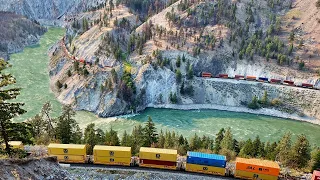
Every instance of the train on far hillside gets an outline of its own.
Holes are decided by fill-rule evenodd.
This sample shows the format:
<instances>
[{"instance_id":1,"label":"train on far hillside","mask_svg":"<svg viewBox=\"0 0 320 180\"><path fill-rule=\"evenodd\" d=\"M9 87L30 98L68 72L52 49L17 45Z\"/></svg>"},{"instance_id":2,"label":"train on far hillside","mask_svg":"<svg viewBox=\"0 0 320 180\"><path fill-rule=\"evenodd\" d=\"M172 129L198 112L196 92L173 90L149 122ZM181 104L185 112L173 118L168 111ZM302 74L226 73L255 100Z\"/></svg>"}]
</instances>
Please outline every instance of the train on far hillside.
<instances>
[{"instance_id":1,"label":"train on far hillside","mask_svg":"<svg viewBox=\"0 0 320 180\"><path fill-rule=\"evenodd\" d=\"M264 77L259 77L247 75L248 76L240 75L230 76L227 74L219 74L215 76L208 72L201 72L199 75L199 77L208 78L212 78L231 79L239 80L254 81L267 83L284 85L289 86L294 86L303 88L307 88L311 89L320 90L320 85L318 86L314 85L316 84L306 83L295 83L294 81L288 80L275 79Z\"/></svg>"}]
</instances>

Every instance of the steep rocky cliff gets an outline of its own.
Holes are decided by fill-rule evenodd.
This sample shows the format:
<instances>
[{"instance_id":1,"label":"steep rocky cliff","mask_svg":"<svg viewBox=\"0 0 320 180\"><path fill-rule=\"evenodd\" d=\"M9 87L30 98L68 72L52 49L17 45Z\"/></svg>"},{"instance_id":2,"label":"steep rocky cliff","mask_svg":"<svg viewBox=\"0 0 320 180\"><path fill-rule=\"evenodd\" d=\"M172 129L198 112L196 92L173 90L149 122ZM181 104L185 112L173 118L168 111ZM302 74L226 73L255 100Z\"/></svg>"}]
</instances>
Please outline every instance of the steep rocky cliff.
<instances>
[{"instance_id":1,"label":"steep rocky cliff","mask_svg":"<svg viewBox=\"0 0 320 180\"><path fill-rule=\"evenodd\" d=\"M304 67L306 59L300 60L299 54L303 51L303 45L297 45L298 38L290 42L286 38L290 34L284 27L286 22L280 19L291 9L293 1L289 0L273 3L262 1L255 3L249 0L235 1L227 0L209 1L177 1L171 5L162 0L154 12L148 11L150 17L147 21L141 20L134 9L129 8L122 4L112 8L108 4L104 9L79 14L77 19L67 26L67 34L64 40L56 44L50 51L51 60L50 65L51 88L61 102L74 105L75 109L91 111L102 117L124 114L136 110L142 110L147 107L170 104L209 104L233 107L246 107L252 100L254 96L261 97L266 92L270 100L275 100L274 106L268 106L287 113L312 116L319 119L319 91L294 87L269 84L265 83L218 79L206 79L198 77L200 72L210 72L214 76L220 73L228 73L231 77L237 74L273 78L284 80L293 80L298 85L305 82L311 83L319 87L319 80L315 70L310 67ZM319 56L315 55L310 56L318 63ZM227 10L222 11L224 6Z\"/></svg>"},{"instance_id":2,"label":"steep rocky cliff","mask_svg":"<svg viewBox=\"0 0 320 180\"><path fill-rule=\"evenodd\" d=\"M31 19L38 20L41 24L58 25L63 22L59 20L64 20L62 16L68 13L76 13L91 9L92 8L97 7L106 2L103 0L47 0L9 0L11 1L5 0L0 0L0 11L5 11L14 12L17 14L23 15Z\"/></svg>"},{"instance_id":3,"label":"steep rocky cliff","mask_svg":"<svg viewBox=\"0 0 320 180\"><path fill-rule=\"evenodd\" d=\"M18 52L23 50L24 46L33 45L37 43L41 35L42 35L46 32L46 28L42 27L34 22L20 15L17 15L13 13L7 12L0 12L0 49L0 58L9 59L9 54Z\"/></svg>"}]
</instances>

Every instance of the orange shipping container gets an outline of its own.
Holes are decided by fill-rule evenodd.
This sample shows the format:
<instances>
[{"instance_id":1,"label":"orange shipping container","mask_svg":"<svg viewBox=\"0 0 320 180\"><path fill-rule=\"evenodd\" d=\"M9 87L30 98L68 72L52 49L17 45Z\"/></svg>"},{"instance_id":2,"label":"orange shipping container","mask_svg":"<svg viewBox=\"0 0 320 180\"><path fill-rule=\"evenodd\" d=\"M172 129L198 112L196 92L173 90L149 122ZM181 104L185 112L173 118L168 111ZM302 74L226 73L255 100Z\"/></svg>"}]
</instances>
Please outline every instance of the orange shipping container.
<instances>
[{"instance_id":1,"label":"orange shipping container","mask_svg":"<svg viewBox=\"0 0 320 180\"><path fill-rule=\"evenodd\" d=\"M238 170L263 174L274 176L279 176L280 170L280 166L275 162L266 160L254 159L237 158L236 161L236 170Z\"/></svg>"}]
</instances>

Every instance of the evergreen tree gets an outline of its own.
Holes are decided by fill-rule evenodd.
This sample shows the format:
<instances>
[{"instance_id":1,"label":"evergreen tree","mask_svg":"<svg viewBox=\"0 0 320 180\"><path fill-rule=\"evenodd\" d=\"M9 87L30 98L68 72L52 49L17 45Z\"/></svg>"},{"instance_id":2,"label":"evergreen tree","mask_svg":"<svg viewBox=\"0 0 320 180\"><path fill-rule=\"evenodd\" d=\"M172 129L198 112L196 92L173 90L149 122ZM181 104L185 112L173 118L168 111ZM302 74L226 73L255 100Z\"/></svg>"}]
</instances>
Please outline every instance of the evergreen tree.
<instances>
[{"instance_id":1,"label":"evergreen tree","mask_svg":"<svg viewBox=\"0 0 320 180\"><path fill-rule=\"evenodd\" d=\"M277 155L277 159L275 159L279 161L283 164L287 164L289 160L290 156L291 144L291 133L289 132L285 134L279 142L276 149Z\"/></svg>"},{"instance_id":2,"label":"evergreen tree","mask_svg":"<svg viewBox=\"0 0 320 180\"><path fill-rule=\"evenodd\" d=\"M93 149L96 144L97 144L96 137L95 128L94 130L95 125L96 124L92 123L90 124L85 128L84 135L84 143L87 144L87 153L88 155L92 155L93 153Z\"/></svg>"},{"instance_id":3,"label":"evergreen tree","mask_svg":"<svg viewBox=\"0 0 320 180\"><path fill-rule=\"evenodd\" d=\"M63 107L63 111L61 116L58 119L56 130L56 138L60 140L62 144L77 143L79 143L81 140L82 135L78 124L75 119L72 118L75 116L75 112L70 105Z\"/></svg>"},{"instance_id":4,"label":"evergreen tree","mask_svg":"<svg viewBox=\"0 0 320 180\"><path fill-rule=\"evenodd\" d=\"M218 154L221 149L221 141L223 140L225 131L223 127L222 130L221 128L217 134L216 133L215 144L214 149L214 153Z\"/></svg>"},{"instance_id":5,"label":"evergreen tree","mask_svg":"<svg viewBox=\"0 0 320 180\"><path fill-rule=\"evenodd\" d=\"M201 148L201 141L200 136L199 138L197 134L195 134L190 140L190 149L193 151L197 150Z\"/></svg>"},{"instance_id":6,"label":"evergreen tree","mask_svg":"<svg viewBox=\"0 0 320 180\"><path fill-rule=\"evenodd\" d=\"M164 148L165 142L165 137L163 132L161 128L161 130L159 135L158 146L160 148Z\"/></svg>"},{"instance_id":7,"label":"evergreen tree","mask_svg":"<svg viewBox=\"0 0 320 180\"><path fill-rule=\"evenodd\" d=\"M228 128L225 133L224 136L224 137L221 142L221 149L225 148L224 149L232 150L234 149L233 144L233 137L231 132L231 128Z\"/></svg>"},{"instance_id":8,"label":"evergreen tree","mask_svg":"<svg viewBox=\"0 0 320 180\"><path fill-rule=\"evenodd\" d=\"M149 115L148 117L148 121L146 123L144 130L145 140L144 144L146 147L150 147L153 144L158 142L158 134L156 133L156 129L151 117Z\"/></svg>"},{"instance_id":9,"label":"evergreen tree","mask_svg":"<svg viewBox=\"0 0 320 180\"><path fill-rule=\"evenodd\" d=\"M131 147L131 139L130 135L128 135L126 131L125 131L122 137L121 141L121 145L123 146L127 146Z\"/></svg>"},{"instance_id":10,"label":"evergreen tree","mask_svg":"<svg viewBox=\"0 0 320 180\"><path fill-rule=\"evenodd\" d=\"M293 145L290 156L290 165L293 167L303 168L304 167L307 165L309 160L310 160L311 156L310 151L311 153L310 145L308 140L305 135L298 135L298 138L295 144Z\"/></svg>"},{"instance_id":11,"label":"evergreen tree","mask_svg":"<svg viewBox=\"0 0 320 180\"><path fill-rule=\"evenodd\" d=\"M20 89L18 88L8 88L7 86L14 84L16 82L14 77L10 74L3 74L1 71L8 67L8 63L6 62L2 59L0 59L0 75L1 73L0 80L0 136L3 141L5 145L5 149L8 154L11 155L11 150L9 145L9 141L14 139L16 137L12 137L12 130L14 129L10 128L16 124L12 123L11 119L17 116L25 113L26 111L21 108L24 104L22 103L10 103L6 101L8 101L16 98L20 93Z\"/></svg>"},{"instance_id":12,"label":"evergreen tree","mask_svg":"<svg viewBox=\"0 0 320 180\"><path fill-rule=\"evenodd\" d=\"M110 127L110 131L106 131L105 136L105 141L106 145L113 146L118 146L120 145L120 141L118 137L117 132L115 131L111 128Z\"/></svg>"},{"instance_id":13,"label":"evergreen tree","mask_svg":"<svg viewBox=\"0 0 320 180\"><path fill-rule=\"evenodd\" d=\"M132 147L131 145L133 153L134 154L138 152L140 147L143 146L144 141L143 136L143 129L141 125L140 125L133 127L131 138L132 136Z\"/></svg>"},{"instance_id":14,"label":"evergreen tree","mask_svg":"<svg viewBox=\"0 0 320 180\"><path fill-rule=\"evenodd\" d=\"M178 69L181 65L181 60L180 55L179 55L176 60L176 65Z\"/></svg>"}]
</instances>

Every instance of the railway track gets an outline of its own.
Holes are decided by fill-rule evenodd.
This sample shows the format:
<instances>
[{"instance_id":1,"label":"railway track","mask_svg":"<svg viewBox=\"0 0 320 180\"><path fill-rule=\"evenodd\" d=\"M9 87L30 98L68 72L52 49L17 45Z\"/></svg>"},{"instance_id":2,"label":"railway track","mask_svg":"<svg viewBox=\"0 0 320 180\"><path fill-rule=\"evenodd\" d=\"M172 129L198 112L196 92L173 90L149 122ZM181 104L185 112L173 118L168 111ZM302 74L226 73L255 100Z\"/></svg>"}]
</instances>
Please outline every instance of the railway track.
<instances>
[{"instance_id":1,"label":"railway track","mask_svg":"<svg viewBox=\"0 0 320 180\"><path fill-rule=\"evenodd\" d=\"M67 168L73 168L91 170L98 170L119 171L123 171L141 173L152 173L168 175L175 176L181 176L181 178L186 179L190 179L217 180L223 179L230 180L234 179L235 178L228 177L209 175L205 174L195 173L183 171L179 171L160 169L156 169L144 167L138 167L118 166L113 166L107 165L109 166L104 165L92 164L64 164L60 163L60 166Z\"/></svg>"}]
</instances>

